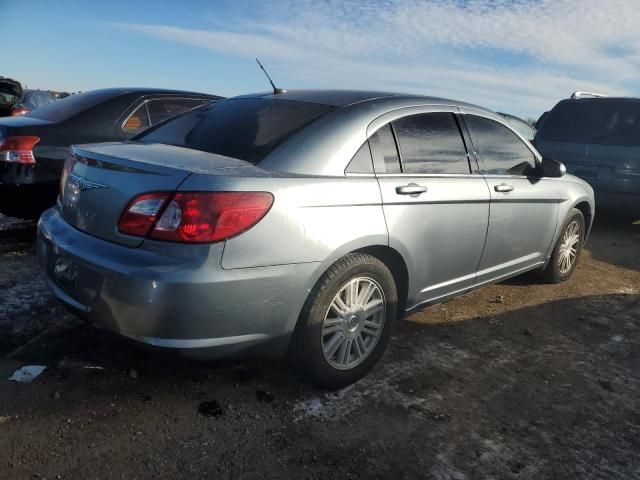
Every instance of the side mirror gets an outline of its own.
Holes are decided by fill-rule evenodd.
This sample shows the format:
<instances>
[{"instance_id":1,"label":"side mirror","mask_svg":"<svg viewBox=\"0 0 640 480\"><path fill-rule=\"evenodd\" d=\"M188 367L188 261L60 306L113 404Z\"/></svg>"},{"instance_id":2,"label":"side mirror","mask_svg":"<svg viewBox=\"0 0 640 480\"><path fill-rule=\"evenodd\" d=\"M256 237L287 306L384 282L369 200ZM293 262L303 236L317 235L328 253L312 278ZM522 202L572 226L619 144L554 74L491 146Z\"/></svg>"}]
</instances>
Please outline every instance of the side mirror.
<instances>
[{"instance_id":1,"label":"side mirror","mask_svg":"<svg viewBox=\"0 0 640 480\"><path fill-rule=\"evenodd\" d=\"M566 173L566 169L565 165L561 162L554 159L543 157L542 162L542 177L558 178L564 176Z\"/></svg>"}]
</instances>

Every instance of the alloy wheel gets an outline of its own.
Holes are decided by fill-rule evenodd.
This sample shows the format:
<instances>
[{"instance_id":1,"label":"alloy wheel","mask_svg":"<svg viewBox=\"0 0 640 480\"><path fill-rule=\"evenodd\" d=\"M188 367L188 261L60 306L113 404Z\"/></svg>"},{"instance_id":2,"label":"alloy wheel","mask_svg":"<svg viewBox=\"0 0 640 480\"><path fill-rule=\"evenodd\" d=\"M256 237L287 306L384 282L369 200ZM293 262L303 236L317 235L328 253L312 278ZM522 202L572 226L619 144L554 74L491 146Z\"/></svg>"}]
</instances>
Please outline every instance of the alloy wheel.
<instances>
[{"instance_id":1,"label":"alloy wheel","mask_svg":"<svg viewBox=\"0 0 640 480\"><path fill-rule=\"evenodd\" d=\"M366 277L358 277L350 280L344 285L340 289L333 299L324 317L321 336L322 348L326 361L334 368L342 370L352 369L364 361L374 349L383 331L386 313L386 302L382 288L373 279Z\"/></svg>"},{"instance_id":2,"label":"alloy wheel","mask_svg":"<svg viewBox=\"0 0 640 480\"><path fill-rule=\"evenodd\" d=\"M562 240L560 245L558 261L558 268L561 275L566 275L573 267L577 256L581 238L581 230L579 222L577 220L573 220L566 228L563 234Z\"/></svg>"}]
</instances>

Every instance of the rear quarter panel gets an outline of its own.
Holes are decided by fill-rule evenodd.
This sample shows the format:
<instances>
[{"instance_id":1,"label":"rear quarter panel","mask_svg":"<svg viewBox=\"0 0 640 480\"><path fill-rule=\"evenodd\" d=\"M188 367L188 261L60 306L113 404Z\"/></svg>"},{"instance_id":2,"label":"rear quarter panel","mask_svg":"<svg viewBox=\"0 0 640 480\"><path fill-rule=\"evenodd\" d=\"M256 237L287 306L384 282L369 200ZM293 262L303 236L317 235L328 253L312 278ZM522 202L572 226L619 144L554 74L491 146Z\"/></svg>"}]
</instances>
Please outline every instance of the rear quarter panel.
<instances>
[{"instance_id":1,"label":"rear quarter panel","mask_svg":"<svg viewBox=\"0 0 640 480\"><path fill-rule=\"evenodd\" d=\"M274 194L274 203L267 215L253 228L226 242L221 266L225 269L233 269L312 262L329 262L351 251L371 245L388 245L388 235L381 204L380 190L376 179L372 177L313 177L291 176L240 177L204 175L193 174L181 185L180 190L185 191L213 190L222 191L266 191Z\"/></svg>"}]
</instances>

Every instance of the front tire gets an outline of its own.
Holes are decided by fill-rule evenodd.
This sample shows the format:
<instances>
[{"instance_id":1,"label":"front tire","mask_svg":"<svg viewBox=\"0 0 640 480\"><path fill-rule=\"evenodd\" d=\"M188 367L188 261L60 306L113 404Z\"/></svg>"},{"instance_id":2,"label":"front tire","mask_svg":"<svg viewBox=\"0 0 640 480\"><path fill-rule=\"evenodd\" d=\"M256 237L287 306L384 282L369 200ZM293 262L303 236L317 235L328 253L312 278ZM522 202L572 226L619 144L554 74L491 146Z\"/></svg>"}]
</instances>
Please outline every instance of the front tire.
<instances>
[{"instance_id":1,"label":"front tire","mask_svg":"<svg viewBox=\"0 0 640 480\"><path fill-rule=\"evenodd\" d=\"M584 217L581 211L574 208L571 211L565 223L555 246L551 257L548 264L542 272L543 279L550 283L560 283L567 280L572 274L576 266L584 244L585 232L585 222Z\"/></svg>"},{"instance_id":2,"label":"front tire","mask_svg":"<svg viewBox=\"0 0 640 480\"><path fill-rule=\"evenodd\" d=\"M290 353L294 364L322 387L336 389L354 383L368 373L380 359L388 343L397 314L397 291L393 276L389 270L379 259L366 254L352 253L335 262L324 274L313 289L303 309L291 342Z\"/></svg>"}]
</instances>

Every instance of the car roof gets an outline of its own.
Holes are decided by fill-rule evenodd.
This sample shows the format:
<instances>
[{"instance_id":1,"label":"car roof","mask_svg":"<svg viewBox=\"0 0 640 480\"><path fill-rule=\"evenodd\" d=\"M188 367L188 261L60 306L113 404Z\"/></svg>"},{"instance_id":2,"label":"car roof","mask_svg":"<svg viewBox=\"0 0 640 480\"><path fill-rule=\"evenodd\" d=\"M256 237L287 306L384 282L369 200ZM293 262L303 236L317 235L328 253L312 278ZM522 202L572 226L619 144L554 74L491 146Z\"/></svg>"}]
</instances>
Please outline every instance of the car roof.
<instances>
[{"instance_id":1,"label":"car roof","mask_svg":"<svg viewBox=\"0 0 640 480\"><path fill-rule=\"evenodd\" d=\"M610 102L629 103L635 103L640 102L640 98L636 97L589 97L587 98L575 98L563 99L558 103L589 103L593 102L602 103Z\"/></svg>"},{"instance_id":2,"label":"car roof","mask_svg":"<svg viewBox=\"0 0 640 480\"><path fill-rule=\"evenodd\" d=\"M130 93L149 94L185 94L220 98L219 96L206 93L172 89L153 88L137 87L111 87L113 88L94 89L89 91L104 93L106 97L110 94L114 96Z\"/></svg>"},{"instance_id":3,"label":"car roof","mask_svg":"<svg viewBox=\"0 0 640 480\"><path fill-rule=\"evenodd\" d=\"M380 99L397 100L398 104L403 104L411 100L419 102L420 104L449 105L454 105L467 107L490 112L489 109L464 102L440 97L412 94L381 91L347 90L301 89L289 90L285 93L275 94L272 92L262 92L244 95L234 98L261 98L279 100L288 100L322 104L339 108L362 102L371 101Z\"/></svg>"},{"instance_id":4,"label":"car roof","mask_svg":"<svg viewBox=\"0 0 640 480\"><path fill-rule=\"evenodd\" d=\"M446 111L453 112L457 109L464 113L474 113L492 119L515 131L503 117L488 109L463 102L443 98L392 92L338 90L293 90L280 95L270 92L247 95L223 101L236 101L233 99L263 99L315 103L333 107L331 111L316 120L308 127L304 128L271 152L260 162L260 166L268 170L317 175L342 175L348 162L367 139L371 133L397 117L414 113Z\"/></svg>"}]
</instances>

